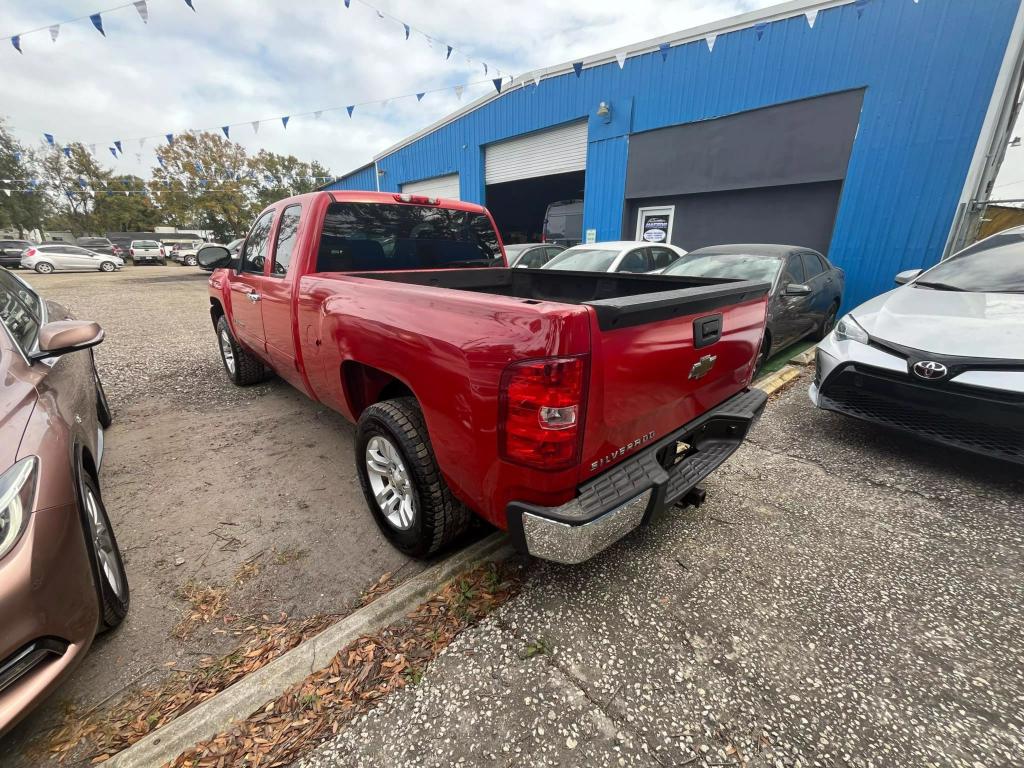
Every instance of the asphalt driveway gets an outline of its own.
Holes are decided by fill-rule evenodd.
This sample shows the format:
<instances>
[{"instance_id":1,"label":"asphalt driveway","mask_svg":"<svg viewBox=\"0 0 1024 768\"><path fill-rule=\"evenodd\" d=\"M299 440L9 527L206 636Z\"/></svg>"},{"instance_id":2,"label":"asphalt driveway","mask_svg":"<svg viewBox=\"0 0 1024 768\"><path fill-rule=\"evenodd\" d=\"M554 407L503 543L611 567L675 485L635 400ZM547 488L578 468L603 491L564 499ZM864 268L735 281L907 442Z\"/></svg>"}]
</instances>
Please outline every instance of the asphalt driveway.
<instances>
[{"instance_id":1,"label":"asphalt driveway","mask_svg":"<svg viewBox=\"0 0 1024 768\"><path fill-rule=\"evenodd\" d=\"M523 593L459 638L434 662L418 685L404 689L309 755L303 767L428 765L839 766L1007 766L1024 764L1024 483L1020 469L928 445L812 408L806 399L807 374L772 400L748 443L708 481L708 502L698 510L679 510L582 567L538 563Z\"/></svg>"}]
</instances>

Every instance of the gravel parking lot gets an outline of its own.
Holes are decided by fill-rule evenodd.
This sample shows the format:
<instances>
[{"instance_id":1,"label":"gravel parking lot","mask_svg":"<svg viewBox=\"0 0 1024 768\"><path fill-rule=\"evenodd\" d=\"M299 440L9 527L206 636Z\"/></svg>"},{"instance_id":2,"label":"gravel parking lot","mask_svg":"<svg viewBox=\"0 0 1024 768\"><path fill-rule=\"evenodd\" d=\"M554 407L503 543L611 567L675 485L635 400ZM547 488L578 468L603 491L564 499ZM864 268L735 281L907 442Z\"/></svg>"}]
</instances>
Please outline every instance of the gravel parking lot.
<instances>
[{"instance_id":1,"label":"gravel parking lot","mask_svg":"<svg viewBox=\"0 0 1024 768\"><path fill-rule=\"evenodd\" d=\"M232 632L267 619L345 612L385 571L404 579L424 566L399 554L381 537L366 508L353 469L351 425L277 380L247 389L234 388L223 373L209 316L206 272L179 266L129 267L118 273L21 274L45 297L68 305L77 317L99 321L108 335L95 354L114 413L101 474L103 492L125 560L132 591L130 616L117 631L98 639L79 671L5 741L5 754L15 754L59 722L70 706L81 712L167 674L170 669L190 669L206 655L220 655L240 641ZM203 615L182 626L193 610L185 595L192 595ZM37 754L23 764L39 764Z\"/></svg>"}]
</instances>

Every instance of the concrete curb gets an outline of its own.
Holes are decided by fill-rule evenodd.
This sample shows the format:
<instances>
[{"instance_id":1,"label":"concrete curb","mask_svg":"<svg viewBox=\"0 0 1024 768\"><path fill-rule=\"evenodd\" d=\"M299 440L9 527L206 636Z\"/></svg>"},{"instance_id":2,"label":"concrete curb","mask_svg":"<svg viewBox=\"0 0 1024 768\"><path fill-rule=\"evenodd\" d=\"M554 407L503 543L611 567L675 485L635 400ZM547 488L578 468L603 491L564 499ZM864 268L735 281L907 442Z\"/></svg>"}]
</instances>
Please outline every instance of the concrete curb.
<instances>
[{"instance_id":1,"label":"concrete curb","mask_svg":"<svg viewBox=\"0 0 1024 768\"><path fill-rule=\"evenodd\" d=\"M753 383L754 387L760 389L770 395L782 389L788 384L800 376L802 372L800 368L792 365L786 365L785 367L758 380Z\"/></svg>"},{"instance_id":2,"label":"concrete curb","mask_svg":"<svg viewBox=\"0 0 1024 768\"><path fill-rule=\"evenodd\" d=\"M246 718L260 707L312 673L326 666L337 652L363 635L373 633L403 617L448 580L486 560L499 560L512 556L513 550L504 534L495 533L433 566L367 606L359 609L260 669L112 757L103 764L112 768L151 768L172 761L182 752L228 728L232 721Z\"/></svg>"}]
</instances>

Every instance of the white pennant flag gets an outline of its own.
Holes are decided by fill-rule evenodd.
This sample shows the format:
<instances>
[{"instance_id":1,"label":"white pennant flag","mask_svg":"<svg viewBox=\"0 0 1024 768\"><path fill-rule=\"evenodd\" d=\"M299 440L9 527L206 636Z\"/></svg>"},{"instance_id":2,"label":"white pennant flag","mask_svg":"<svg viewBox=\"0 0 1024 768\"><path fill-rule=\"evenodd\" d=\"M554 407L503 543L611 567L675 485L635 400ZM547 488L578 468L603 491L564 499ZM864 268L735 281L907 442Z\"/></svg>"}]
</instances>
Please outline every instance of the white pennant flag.
<instances>
[{"instance_id":1,"label":"white pennant flag","mask_svg":"<svg viewBox=\"0 0 1024 768\"><path fill-rule=\"evenodd\" d=\"M91 154L95 156L96 150L96 144L90 144L88 146Z\"/></svg>"},{"instance_id":2,"label":"white pennant flag","mask_svg":"<svg viewBox=\"0 0 1024 768\"><path fill-rule=\"evenodd\" d=\"M539 85L541 81L541 76L539 73L535 73L532 75L532 79L534 86L539 86Z\"/></svg>"},{"instance_id":3,"label":"white pennant flag","mask_svg":"<svg viewBox=\"0 0 1024 768\"><path fill-rule=\"evenodd\" d=\"M615 53L616 60L620 69L624 68L625 61L627 55L625 51Z\"/></svg>"},{"instance_id":4,"label":"white pennant flag","mask_svg":"<svg viewBox=\"0 0 1024 768\"><path fill-rule=\"evenodd\" d=\"M464 85L457 85L454 87L454 91L458 99L461 100L465 87Z\"/></svg>"},{"instance_id":5,"label":"white pennant flag","mask_svg":"<svg viewBox=\"0 0 1024 768\"><path fill-rule=\"evenodd\" d=\"M141 164L142 160L142 154L140 153L134 153L135 156L137 160L137 162Z\"/></svg>"},{"instance_id":6,"label":"white pennant flag","mask_svg":"<svg viewBox=\"0 0 1024 768\"><path fill-rule=\"evenodd\" d=\"M709 51L713 51L714 46L717 39L717 34L708 34L705 38Z\"/></svg>"},{"instance_id":7,"label":"white pennant flag","mask_svg":"<svg viewBox=\"0 0 1024 768\"><path fill-rule=\"evenodd\" d=\"M134 6L138 12L140 17L144 23L148 23L148 9L146 0L138 0L133 3Z\"/></svg>"},{"instance_id":8,"label":"white pennant flag","mask_svg":"<svg viewBox=\"0 0 1024 768\"><path fill-rule=\"evenodd\" d=\"M5 189L3 190L6 195L6 196L10 197L11 193L11 190L9 189Z\"/></svg>"},{"instance_id":9,"label":"white pennant flag","mask_svg":"<svg viewBox=\"0 0 1024 768\"><path fill-rule=\"evenodd\" d=\"M318 120L321 119L322 113L322 111L317 111L315 112L314 113L314 119Z\"/></svg>"},{"instance_id":10,"label":"white pennant flag","mask_svg":"<svg viewBox=\"0 0 1024 768\"><path fill-rule=\"evenodd\" d=\"M145 143L146 139L141 137L138 141L138 145L140 149L144 148Z\"/></svg>"},{"instance_id":11,"label":"white pennant flag","mask_svg":"<svg viewBox=\"0 0 1024 768\"><path fill-rule=\"evenodd\" d=\"M59 35L60 29L60 24L56 25L49 26L49 31L52 41L55 43Z\"/></svg>"},{"instance_id":12,"label":"white pennant flag","mask_svg":"<svg viewBox=\"0 0 1024 768\"><path fill-rule=\"evenodd\" d=\"M253 121L251 124L254 133L258 133L259 128L260 124L260 121Z\"/></svg>"},{"instance_id":13,"label":"white pennant flag","mask_svg":"<svg viewBox=\"0 0 1024 768\"><path fill-rule=\"evenodd\" d=\"M816 9L805 11L805 16L808 24L810 28L813 28L818 14L818 10Z\"/></svg>"}]
</instances>

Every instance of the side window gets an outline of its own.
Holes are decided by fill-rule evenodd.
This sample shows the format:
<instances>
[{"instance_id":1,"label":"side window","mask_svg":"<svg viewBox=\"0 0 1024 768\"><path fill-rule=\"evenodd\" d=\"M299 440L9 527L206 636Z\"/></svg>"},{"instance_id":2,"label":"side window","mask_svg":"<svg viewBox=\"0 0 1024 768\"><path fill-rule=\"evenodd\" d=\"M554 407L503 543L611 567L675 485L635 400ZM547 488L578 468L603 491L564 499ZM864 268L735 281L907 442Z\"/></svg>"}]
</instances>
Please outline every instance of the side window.
<instances>
[{"instance_id":1,"label":"side window","mask_svg":"<svg viewBox=\"0 0 1024 768\"><path fill-rule=\"evenodd\" d=\"M800 255L790 255L787 259L787 266L782 283L783 287L789 283L802 284L806 281Z\"/></svg>"},{"instance_id":2,"label":"side window","mask_svg":"<svg viewBox=\"0 0 1024 768\"><path fill-rule=\"evenodd\" d=\"M670 265L677 257L675 253L666 248L656 247L652 247L649 249L652 259L652 269L663 269Z\"/></svg>"},{"instance_id":3,"label":"side window","mask_svg":"<svg viewBox=\"0 0 1024 768\"><path fill-rule=\"evenodd\" d=\"M280 276L287 274L297 237L301 213L301 205L293 205L285 209L282 214L276 240L272 274Z\"/></svg>"},{"instance_id":4,"label":"side window","mask_svg":"<svg viewBox=\"0 0 1024 768\"><path fill-rule=\"evenodd\" d=\"M544 263L553 258L563 251L565 249L558 247L546 247L546 255L544 258Z\"/></svg>"},{"instance_id":5,"label":"side window","mask_svg":"<svg viewBox=\"0 0 1024 768\"><path fill-rule=\"evenodd\" d=\"M241 270L245 272L263 273L269 246L269 237L274 217L274 211L268 211L259 218L250 232L245 242L242 257Z\"/></svg>"},{"instance_id":6,"label":"side window","mask_svg":"<svg viewBox=\"0 0 1024 768\"><path fill-rule=\"evenodd\" d=\"M5 325L15 341L26 355L32 352L35 346L41 319L41 302L38 296L22 283L5 272L0 272L0 321Z\"/></svg>"},{"instance_id":7,"label":"side window","mask_svg":"<svg viewBox=\"0 0 1024 768\"><path fill-rule=\"evenodd\" d=\"M630 273L642 273L650 271L652 269L646 248L637 248L627 253L623 258L621 263L616 271Z\"/></svg>"},{"instance_id":8,"label":"side window","mask_svg":"<svg viewBox=\"0 0 1024 768\"><path fill-rule=\"evenodd\" d=\"M805 276L805 280L810 280L823 272L823 268L821 262L816 254L810 253L801 254Z\"/></svg>"}]
</instances>

